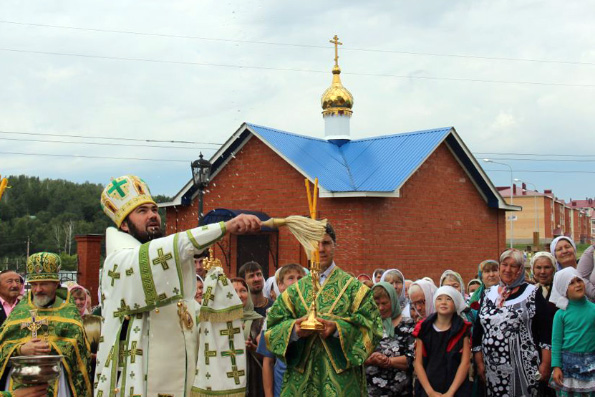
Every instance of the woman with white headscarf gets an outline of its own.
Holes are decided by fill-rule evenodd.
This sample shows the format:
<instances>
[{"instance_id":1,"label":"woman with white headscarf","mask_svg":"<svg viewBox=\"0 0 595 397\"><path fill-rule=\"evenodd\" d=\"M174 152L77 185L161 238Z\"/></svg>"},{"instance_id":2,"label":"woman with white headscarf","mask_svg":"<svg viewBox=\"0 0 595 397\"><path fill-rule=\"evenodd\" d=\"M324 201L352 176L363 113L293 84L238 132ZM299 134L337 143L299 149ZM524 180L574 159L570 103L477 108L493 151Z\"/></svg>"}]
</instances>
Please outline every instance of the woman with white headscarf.
<instances>
[{"instance_id":1,"label":"woman with white headscarf","mask_svg":"<svg viewBox=\"0 0 595 397\"><path fill-rule=\"evenodd\" d=\"M520 397L537 395L538 380L548 380L550 370L551 324L548 320L547 304L542 294L537 294L537 289L526 282L524 268L525 258L521 251L514 249L508 249L501 254L499 262L500 283L487 289L480 303L477 321L474 326L472 339L474 356L480 378L485 383L488 396L511 396ZM540 363L540 353L544 359Z\"/></svg>"},{"instance_id":2,"label":"woman with white headscarf","mask_svg":"<svg viewBox=\"0 0 595 397\"><path fill-rule=\"evenodd\" d=\"M393 286L399 299L402 315L403 317L410 318L410 306L409 301L406 296L404 275L397 269L389 269L383 273L381 277L380 282L387 282Z\"/></svg>"},{"instance_id":3,"label":"woman with white headscarf","mask_svg":"<svg viewBox=\"0 0 595 397\"><path fill-rule=\"evenodd\" d=\"M435 312L433 296L437 288L434 284L424 279L420 279L412 283L408 291L410 300L411 316L415 321L419 321L420 319L424 319Z\"/></svg>"},{"instance_id":4,"label":"woman with white headscarf","mask_svg":"<svg viewBox=\"0 0 595 397\"><path fill-rule=\"evenodd\" d=\"M565 236L559 236L552 241L550 245L550 252L555 258L557 262L557 270L567 267L576 267L577 263L577 259L576 254L577 250L576 245L572 238Z\"/></svg>"}]
</instances>

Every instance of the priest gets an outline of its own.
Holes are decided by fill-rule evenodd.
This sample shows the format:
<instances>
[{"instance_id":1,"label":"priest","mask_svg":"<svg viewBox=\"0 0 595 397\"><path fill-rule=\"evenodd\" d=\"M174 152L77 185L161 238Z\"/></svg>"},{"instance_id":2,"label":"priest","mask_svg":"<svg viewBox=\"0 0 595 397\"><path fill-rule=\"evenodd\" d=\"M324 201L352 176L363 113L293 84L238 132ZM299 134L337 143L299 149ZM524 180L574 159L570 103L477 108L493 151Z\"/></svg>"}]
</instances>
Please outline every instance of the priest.
<instances>
[{"instance_id":1,"label":"priest","mask_svg":"<svg viewBox=\"0 0 595 397\"><path fill-rule=\"evenodd\" d=\"M200 253L228 233L242 233L260 231L260 219L251 215L241 215L229 221L199 227L164 237L157 205L152 198L147 184L137 176L126 175L112 180L101 194L101 204L104 211L117 226L106 231L106 259L103 266L101 281L102 314L105 319L97 357L95 395L99 397L116 396L160 396L182 397L191 395L196 371L198 331L194 298L196 286L194 255ZM200 360L210 361L209 355ZM198 376L208 376L203 372Z\"/></svg>"},{"instance_id":2,"label":"priest","mask_svg":"<svg viewBox=\"0 0 595 397\"><path fill-rule=\"evenodd\" d=\"M339 268L334 261L336 238L334 229L328 223L326 233L318 246L321 267L319 281L321 286L316 298L318 321L324 325L324 329L319 331L306 330L301 327L306 318L313 299L313 282L311 274L289 287L275 302L269 311L265 339L269 350L287 363L287 371L282 384L281 396L327 395L338 396L367 396L365 372L363 366L365 360L374 350L382 335L382 327L381 318L370 289Z\"/></svg>"},{"instance_id":3,"label":"priest","mask_svg":"<svg viewBox=\"0 0 595 397\"><path fill-rule=\"evenodd\" d=\"M78 396L85 397L91 395L92 388L89 376L90 354L89 345L85 338L81 317L66 288L60 288L58 272L61 264L59 255L46 252L41 252L29 256L27 263L27 280L31 285L31 289L11 313L0 330L0 375L7 380L6 390L12 391L21 389L23 385L11 380L9 375L10 369L10 356L63 355L61 363L62 371L59 379L49 385L48 396Z\"/></svg>"}]
</instances>

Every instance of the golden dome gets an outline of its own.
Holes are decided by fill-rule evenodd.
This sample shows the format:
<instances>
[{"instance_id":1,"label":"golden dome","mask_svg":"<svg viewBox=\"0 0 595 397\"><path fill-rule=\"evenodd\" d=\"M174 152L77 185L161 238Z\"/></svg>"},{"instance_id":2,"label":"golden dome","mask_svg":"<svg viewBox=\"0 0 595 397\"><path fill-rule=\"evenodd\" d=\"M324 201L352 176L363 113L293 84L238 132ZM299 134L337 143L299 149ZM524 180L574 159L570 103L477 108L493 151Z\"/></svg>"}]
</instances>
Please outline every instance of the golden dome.
<instances>
[{"instance_id":1,"label":"golden dome","mask_svg":"<svg viewBox=\"0 0 595 397\"><path fill-rule=\"evenodd\" d=\"M339 115L343 114L347 115L351 115L354 100L352 94L342 85L340 77L341 70L338 65L335 65L332 71L333 75L333 80L331 85L323 94L321 98L321 103L323 110L323 115Z\"/></svg>"},{"instance_id":2,"label":"golden dome","mask_svg":"<svg viewBox=\"0 0 595 397\"><path fill-rule=\"evenodd\" d=\"M341 84L340 75L341 71L338 62L338 45L342 45L336 34L330 42L334 44L335 50L335 64L332 71L333 77L332 84L323 94L321 98L321 103L323 110L323 116L332 115L346 115L350 116L352 114L353 100L353 95Z\"/></svg>"}]
</instances>

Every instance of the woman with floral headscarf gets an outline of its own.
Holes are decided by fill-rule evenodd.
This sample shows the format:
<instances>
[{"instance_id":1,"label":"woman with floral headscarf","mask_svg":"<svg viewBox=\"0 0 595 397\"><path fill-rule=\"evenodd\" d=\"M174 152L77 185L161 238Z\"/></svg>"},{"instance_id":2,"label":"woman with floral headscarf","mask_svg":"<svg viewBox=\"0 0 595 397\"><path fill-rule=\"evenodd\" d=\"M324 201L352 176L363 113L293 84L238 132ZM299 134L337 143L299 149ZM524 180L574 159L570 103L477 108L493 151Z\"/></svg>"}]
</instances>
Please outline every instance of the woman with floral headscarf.
<instances>
[{"instance_id":1,"label":"woman with floral headscarf","mask_svg":"<svg viewBox=\"0 0 595 397\"><path fill-rule=\"evenodd\" d=\"M536 288L525 281L524 265L525 261L523 253L515 249L508 249L501 254L499 263L500 283L487 289L480 303L478 315L473 331L473 350L479 376L485 384L488 396L513 396L518 397L537 395L538 380L548 380L550 371L551 324L548 320L547 305L542 294L538 294Z\"/></svg>"},{"instance_id":2,"label":"woman with floral headscarf","mask_svg":"<svg viewBox=\"0 0 595 397\"><path fill-rule=\"evenodd\" d=\"M368 390L368 396L412 396L412 364L414 357L414 348L415 340L412 335L415 325L413 320L402 316L399 298L394 287L386 282L379 282L373 288L373 295L383 321L383 336L375 352L371 354L365 362Z\"/></svg>"}]
</instances>

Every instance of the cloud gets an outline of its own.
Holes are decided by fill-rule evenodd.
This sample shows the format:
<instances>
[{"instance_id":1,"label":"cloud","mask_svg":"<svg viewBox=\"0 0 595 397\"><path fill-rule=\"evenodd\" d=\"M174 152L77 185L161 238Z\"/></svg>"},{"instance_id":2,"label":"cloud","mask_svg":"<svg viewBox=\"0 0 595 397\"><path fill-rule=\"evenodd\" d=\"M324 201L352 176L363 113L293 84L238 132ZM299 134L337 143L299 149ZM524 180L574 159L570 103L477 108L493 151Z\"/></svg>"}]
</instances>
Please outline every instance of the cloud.
<instances>
[{"instance_id":1,"label":"cloud","mask_svg":"<svg viewBox=\"0 0 595 397\"><path fill-rule=\"evenodd\" d=\"M591 77L594 65L484 59L478 57L595 62L591 39L595 7L590 2L478 1L378 2L301 2L251 1L235 2L175 0L82 3L70 0L39 3L31 0L1 2L0 11L6 21L209 38L213 40L102 32L0 23L0 48L219 65L205 66L143 61L128 61L1 51L0 130L146 139L160 139L223 142L245 121L322 137L324 126L320 112L320 96L330 83L334 52L328 40L336 33L344 44L339 52L343 82L356 98L351 131L355 138L454 125L471 150L478 152L590 153L591 106L595 88L501 83L497 81L537 83L595 84ZM0 172L106 183L110 177L130 172L140 173L150 184L154 193L172 195L191 177L187 162L152 162L10 155L0 155ZM107 146L0 141L0 151L165 159L190 162L201 151L209 156L217 147L210 145L190 145L185 149L131 147L114 144ZM562 197L590 195L591 175L518 173L541 188L552 188ZM590 169L590 163L529 163L510 160L513 169ZM233 42L229 40L289 43L306 46L282 46ZM496 184L505 184L508 177L499 170L489 172ZM228 67L222 65L245 65L263 69ZM26 136L1 134L0 138L22 138ZM467 79L493 82L457 81L447 79ZM422 54L463 55L447 57ZM385 52L360 51L374 48Z\"/></svg>"}]
</instances>

